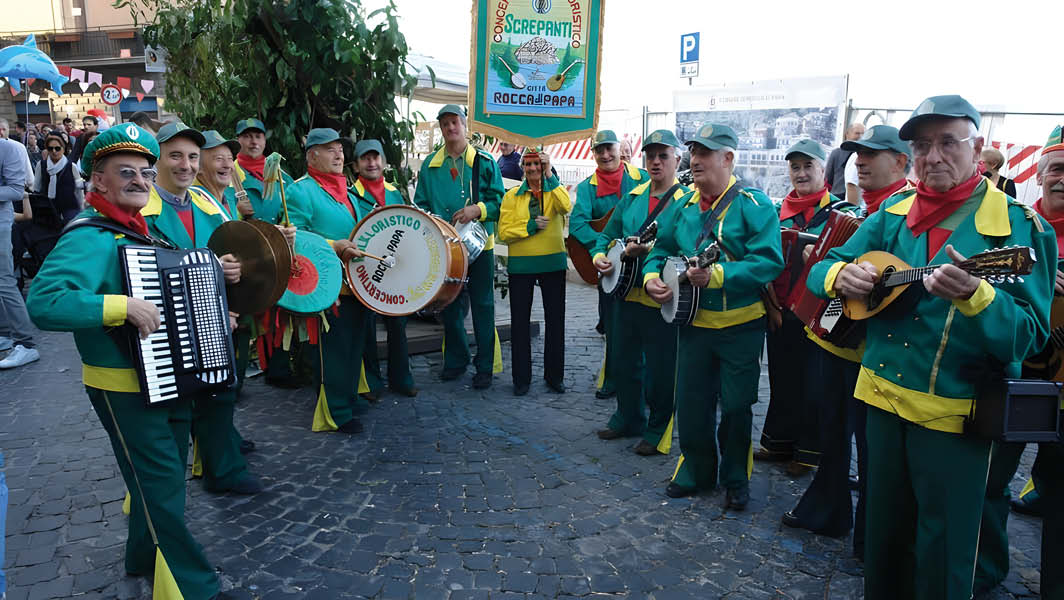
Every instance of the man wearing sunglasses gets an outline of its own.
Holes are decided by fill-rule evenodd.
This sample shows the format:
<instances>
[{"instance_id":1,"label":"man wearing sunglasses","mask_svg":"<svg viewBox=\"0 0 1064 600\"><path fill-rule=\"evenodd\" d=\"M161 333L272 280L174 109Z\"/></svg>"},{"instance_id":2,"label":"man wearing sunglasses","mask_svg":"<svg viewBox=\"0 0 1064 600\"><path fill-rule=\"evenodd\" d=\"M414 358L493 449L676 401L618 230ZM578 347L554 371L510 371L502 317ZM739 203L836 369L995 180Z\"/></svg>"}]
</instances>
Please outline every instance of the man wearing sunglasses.
<instances>
[{"instance_id":1,"label":"man wearing sunglasses","mask_svg":"<svg viewBox=\"0 0 1064 600\"><path fill-rule=\"evenodd\" d=\"M49 134L46 139L44 159L37 166L34 181L34 192L46 196L64 223L71 220L82 210L84 203L84 184L78 170L65 154L66 145L62 137L56 134Z\"/></svg>"},{"instance_id":2,"label":"man wearing sunglasses","mask_svg":"<svg viewBox=\"0 0 1064 600\"><path fill-rule=\"evenodd\" d=\"M124 569L131 576L150 576L161 564L156 557L160 552L184 598L222 598L216 573L186 525L184 514L186 494L185 475L192 401L183 397L165 406L148 406L123 337L114 335L112 330L123 325L134 328L143 338L160 327L160 314L152 302L126 296L118 250L136 240L98 227L79 227L63 235L42 266L31 287L28 304L32 318L43 330L72 331L83 363L82 378L90 401L108 435L131 500ZM133 124L122 124L101 134L86 147L80 167L92 180L84 216L104 218L142 235L148 235L148 226L140 211L149 201L159 147L152 135Z\"/></svg>"}]
</instances>

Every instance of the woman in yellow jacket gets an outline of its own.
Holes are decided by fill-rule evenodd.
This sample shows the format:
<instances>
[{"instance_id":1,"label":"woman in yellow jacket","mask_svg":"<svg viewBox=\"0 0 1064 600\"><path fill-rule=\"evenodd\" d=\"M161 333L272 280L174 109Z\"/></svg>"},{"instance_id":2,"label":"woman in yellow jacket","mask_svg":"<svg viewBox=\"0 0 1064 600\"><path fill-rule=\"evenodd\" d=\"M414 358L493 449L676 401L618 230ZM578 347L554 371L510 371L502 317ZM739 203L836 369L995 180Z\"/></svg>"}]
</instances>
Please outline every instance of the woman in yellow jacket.
<instances>
[{"instance_id":1,"label":"woman in yellow jacket","mask_svg":"<svg viewBox=\"0 0 1064 600\"><path fill-rule=\"evenodd\" d=\"M531 357L530 320L534 286L538 282L543 303L545 320L544 353L544 375L548 388L557 393L564 393L564 321L567 257L563 236L564 216L570 212L572 205L568 192L551 173L548 155L527 148L522 157L524 180L520 186L510 189L502 200L499 221L499 239L509 247L508 266L511 319L512 371L514 394L519 397L527 394L531 380Z\"/></svg>"}]
</instances>

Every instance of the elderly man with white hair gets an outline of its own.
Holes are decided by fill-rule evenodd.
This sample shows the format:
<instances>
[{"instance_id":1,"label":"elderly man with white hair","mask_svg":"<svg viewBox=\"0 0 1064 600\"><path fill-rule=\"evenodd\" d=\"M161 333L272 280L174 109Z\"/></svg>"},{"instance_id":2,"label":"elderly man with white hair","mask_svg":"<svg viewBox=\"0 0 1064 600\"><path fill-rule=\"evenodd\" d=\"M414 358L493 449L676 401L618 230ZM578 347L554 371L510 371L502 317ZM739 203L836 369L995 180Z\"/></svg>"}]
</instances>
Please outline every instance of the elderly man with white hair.
<instances>
[{"instance_id":1,"label":"elderly man with white hair","mask_svg":"<svg viewBox=\"0 0 1064 600\"><path fill-rule=\"evenodd\" d=\"M914 192L899 193L885 201L844 245L834 249L811 269L806 285L822 298L842 297L866 302L881 274L873 263L859 260L868 251L886 251L912 266L937 265L921 284L911 286L909 301L867 319L866 343L854 396L868 405L866 430L869 448L865 556L865 597L869 599L969 599L972 594L978 540L992 446L991 439L965 434L965 421L972 410L978 378L1018 377L1023 359L1046 344L1049 332L1048 316L1057 262L1057 239L1041 217L990 185L976 170L984 139L978 134L979 112L960 95L933 96L922 102L898 132L901 139L909 141L920 183ZM992 285L957 266L968 256L1005 246L1032 247L1036 256L1032 272L1021 281Z\"/></svg>"}]
</instances>

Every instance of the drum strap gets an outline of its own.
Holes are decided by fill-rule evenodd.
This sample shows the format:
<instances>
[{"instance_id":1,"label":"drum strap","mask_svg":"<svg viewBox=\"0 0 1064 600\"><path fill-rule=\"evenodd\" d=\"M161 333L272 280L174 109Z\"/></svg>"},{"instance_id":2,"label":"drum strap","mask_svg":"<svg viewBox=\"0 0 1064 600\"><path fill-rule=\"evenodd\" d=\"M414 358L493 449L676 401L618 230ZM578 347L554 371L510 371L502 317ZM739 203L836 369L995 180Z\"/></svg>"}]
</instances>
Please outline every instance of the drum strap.
<instances>
[{"instance_id":1,"label":"drum strap","mask_svg":"<svg viewBox=\"0 0 1064 600\"><path fill-rule=\"evenodd\" d=\"M697 253L703 244L712 234L714 238L713 230L719 221L722 214L739 192L739 181L737 180L718 202L716 207L711 212L704 222L702 230L695 243L694 251Z\"/></svg>"},{"instance_id":2,"label":"drum strap","mask_svg":"<svg viewBox=\"0 0 1064 600\"><path fill-rule=\"evenodd\" d=\"M668 204L675 193L681 185L680 183L674 183L660 198L658 204L635 233L636 236L641 236ZM649 190L648 197L649 199Z\"/></svg>"},{"instance_id":3,"label":"drum strap","mask_svg":"<svg viewBox=\"0 0 1064 600\"><path fill-rule=\"evenodd\" d=\"M479 175L481 157L479 152L476 152L472 168L471 195L466 205L471 205L479 203L480 180Z\"/></svg>"},{"instance_id":4,"label":"drum strap","mask_svg":"<svg viewBox=\"0 0 1064 600\"><path fill-rule=\"evenodd\" d=\"M140 243L168 249L176 249L177 247L165 240L144 235L123 226L109 219L98 217L87 217L72 220L62 230L61 235L78 228L91 226L121 234Z\"/></svg>"}]
</instances>

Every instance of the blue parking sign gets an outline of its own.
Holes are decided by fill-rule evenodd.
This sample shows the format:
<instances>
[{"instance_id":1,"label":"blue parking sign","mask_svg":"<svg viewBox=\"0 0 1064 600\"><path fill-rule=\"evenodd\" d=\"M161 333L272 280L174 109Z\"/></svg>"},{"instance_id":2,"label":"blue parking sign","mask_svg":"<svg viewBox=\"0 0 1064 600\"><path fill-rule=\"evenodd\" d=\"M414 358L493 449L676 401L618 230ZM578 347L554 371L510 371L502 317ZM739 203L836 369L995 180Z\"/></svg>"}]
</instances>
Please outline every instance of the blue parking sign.
<instances>
[{"instance_id":1,"label":"blue parking sign","mask_svg":"<svg viewBox=\"0 0 1064 600\"><path fill-rule=\"evenodd\" d=\"M699 42L700 32L696 32L681 35L681 63L696 62L699 60Z\"/></svg>"}]
</instances>

